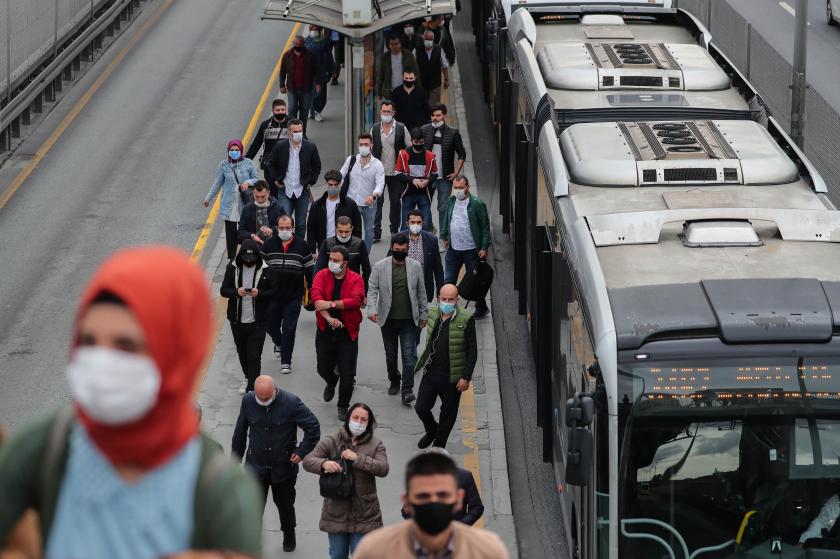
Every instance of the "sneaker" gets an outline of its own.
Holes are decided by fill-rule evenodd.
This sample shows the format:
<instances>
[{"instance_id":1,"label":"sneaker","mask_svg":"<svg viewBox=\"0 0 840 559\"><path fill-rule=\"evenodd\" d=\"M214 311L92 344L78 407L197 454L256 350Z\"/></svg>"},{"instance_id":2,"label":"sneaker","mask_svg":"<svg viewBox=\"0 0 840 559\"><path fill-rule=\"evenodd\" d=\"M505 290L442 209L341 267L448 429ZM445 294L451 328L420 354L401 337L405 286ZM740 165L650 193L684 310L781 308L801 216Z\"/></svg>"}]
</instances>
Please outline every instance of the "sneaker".
<instances>
[{"instance_id":1,"label":"sneaker","mask_svg":"<svg viewBox=\"0 0 840 559\"><path fill-rule=\"evenodd\" d=\"M488 307L483 309L479 309L473 314L473 318L476 320L481 319L489 315L490 311Z\"/></svg>"},{"instance_id":2,"label":"sneaker","mask_svg":"<svg viewBox=\"0 0 840 559\"><path fill-rule=\"evenodd\" d=\"M281 364L280 373L283 374L288 374L292 373L292 370L290 364Z\"/></svg>"},{"instance_id":3,"label":"sneaker","mask_svg":"<svg viewBox=\"0 0 840 559\"><path fill-rule=\"evenodd\" d=\"M293 552L296 548L296 536L294 530L284 531L283 544L283 552Z\"/></svg>"},{"instance_id":4,"label":"sneaker","mask_svg":"<svg viewBox=\"0 0 840 559\"><path fill-rule=\"evenodd\" d=\"M406 405L410 405L411 403L415 401L416 398L412 391L404 391L402 394L402 404Z\"/></svg>"},{"instance_id":5,"label":"sneaker","mask_svg":"<svg viewBox=\"0 0 840 559\"><path fill-rule=\"evenodd\" d=\"M328 383L325 387L323 393L323 397L325 402L330 402L333 398L335 394L336 388L335 384L330 384Z\"/></svg>"},{"instance_id":6,"label":"sneaker","mask_svg":"<svg viewBox=\"0 0 840 559\"><path fill-rule=\"evenodd\" d=\"M320 112L315 112L313 117L315 121L319 122L323 122L324 121L324 117L322 116Z\"/></svg>"},{"instance_id":7,"label":"sneaker","mask_svg":"<svg viewBox=\"0 0 840 559\"><path fill-rule=\"evenodd\" d=\"M247 385L247 380L245 381L243 381L238 390L240 395L244 395L246 393Z\"/></svg>"},{"instance_id":8,"label":"sneaker","mask_svg":"<svg viewBox=\"0 0 840 559\"><path fill-rule=\"evenodd\" d=\"M396 395L399 393L400 389L400 383L401 382L397 381L395 382L391 382L391 383L388 389L388 394L391 395Z\"/></svg>"},{"instance_id":9,"label":"sneaker","mask_svg":"<svg viewBox=\"0 0 840 559\"><path fill-rule=\"evenodd\" d=\"M429 447L434 441L436 434L426 433L420 440L418 443L418 448L425 449Z\"/></svg>"},{"instance_id":10,"label":"sneaker","mask_svg":"<svg viewBox=\"0 0 840 559\"><path fill-rule=\"evenodd\" d=\"M339 85L339 83L337 79L332 79L330 83L330 85L337 86L335 85Z\"/></svg>"},{"instance_id":11,"label":"sneaker","mask_svg":"<svg viewBox=\"0 0 840 559\"><path fill-rule=\"evenodd\" d=\"M279 346L275 344L273 350L275 358L281 358L281 351L280 346Z\"/></svg>"},{"instance_id":12,"label":"sneaker","mask_svg":"<svg viewBox=\"0 0 840 559\"><path fill-rule=\"evenodd\" d=\"M347 420L346 419L348 414L348 408L339 406L337 409L337 416L339 420L343 422Z\"/></svg>"}]
</instances>

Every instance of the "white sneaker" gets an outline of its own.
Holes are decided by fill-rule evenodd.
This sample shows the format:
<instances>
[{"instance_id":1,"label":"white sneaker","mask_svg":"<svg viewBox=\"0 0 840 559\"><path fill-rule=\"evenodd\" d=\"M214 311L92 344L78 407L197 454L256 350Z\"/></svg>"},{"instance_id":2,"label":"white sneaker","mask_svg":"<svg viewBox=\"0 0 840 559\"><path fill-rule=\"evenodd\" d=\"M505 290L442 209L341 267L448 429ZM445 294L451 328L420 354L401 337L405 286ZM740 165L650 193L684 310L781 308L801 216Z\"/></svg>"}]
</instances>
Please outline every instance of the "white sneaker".
<instances>
[{"instance_id":1,"label":"white sneaker","mask_svg":"<svg viewBox=\"0 0 840 559\"><path fill-rule=\"evenodd\" d=\"M443 253L446 252L447 248L443 241L439 239L439 252Z\"/></svg>"},{"instance_id":2,"label":"white sneaker","mask_svg":"<svg viewBox=\"0 0 840 559\"><path fill-rule=\"evenodd\" d=\"M318 122L323 122L324 120L324 119L320 112L315 112L314 116L314 120Z\"/></svg>"},{"instance_id":3,"label":"white sneaker","mask_svg":"<svg viewBox=\"0 0 840 559\"><path fill-rule=\"evenodd\" d=\"M280 374L288 374L292 373L292 370L290 364L281 364Z\"/></svg>"},{"instance_id":4,"label":"white sneaker","mask_svg":"<svg viewBox=\"0 0 840 559\"><path fill-rule=\"evenodd\" d=\"M244 395L246 392L247 385L247 381L243 381L241 385L238 390L240 395Z\"/></svg>"}]
</instances>

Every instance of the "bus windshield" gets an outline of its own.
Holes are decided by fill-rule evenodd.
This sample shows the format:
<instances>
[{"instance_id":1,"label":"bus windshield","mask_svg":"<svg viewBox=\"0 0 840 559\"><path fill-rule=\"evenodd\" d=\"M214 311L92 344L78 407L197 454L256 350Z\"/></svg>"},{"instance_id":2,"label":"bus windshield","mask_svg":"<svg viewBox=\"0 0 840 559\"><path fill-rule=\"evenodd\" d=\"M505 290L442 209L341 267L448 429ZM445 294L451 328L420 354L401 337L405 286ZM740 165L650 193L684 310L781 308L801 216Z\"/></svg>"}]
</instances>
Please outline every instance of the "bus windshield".
<instances>
[{"instance_id":1,"label":"bus windshield","mask_svg":"<svg viewBox=\"0 0 840 559\"><path fill-rule=\"evenodd\" d=\"M703 361L701 366L682 362L658 363L634 363L621 367L619 386L619 420L623 434L620 475L620 527L622 557L722 558L757 557L840 557L840 409L840 359L790 358Z\"/></svg>"}]
</instances>

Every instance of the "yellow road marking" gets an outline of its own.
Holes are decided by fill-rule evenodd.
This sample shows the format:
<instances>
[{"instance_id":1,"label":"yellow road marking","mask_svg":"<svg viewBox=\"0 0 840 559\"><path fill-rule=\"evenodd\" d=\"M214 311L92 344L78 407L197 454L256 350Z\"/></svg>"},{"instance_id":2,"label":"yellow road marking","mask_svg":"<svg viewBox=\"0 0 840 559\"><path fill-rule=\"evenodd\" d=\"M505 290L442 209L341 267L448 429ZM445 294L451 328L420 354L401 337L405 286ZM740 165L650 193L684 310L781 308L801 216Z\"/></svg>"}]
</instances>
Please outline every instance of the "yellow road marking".
<instances>
[{"instance_id":1,"label":"yellow road marking","mask_svg":"<svg viewBox=\"0 0 840 559\"><path fill-rule=\"evenodd\" d=\"M117 55L74 106L44 143L36 152L33 157L15 178L9 187L0 197L0 210L2 210L12 197L29 177L39 164L78 116L105 82L114 72L129 52L172 4L174 0L166 0L132 37L126 45Z\"/></svg>"}]
</instances>

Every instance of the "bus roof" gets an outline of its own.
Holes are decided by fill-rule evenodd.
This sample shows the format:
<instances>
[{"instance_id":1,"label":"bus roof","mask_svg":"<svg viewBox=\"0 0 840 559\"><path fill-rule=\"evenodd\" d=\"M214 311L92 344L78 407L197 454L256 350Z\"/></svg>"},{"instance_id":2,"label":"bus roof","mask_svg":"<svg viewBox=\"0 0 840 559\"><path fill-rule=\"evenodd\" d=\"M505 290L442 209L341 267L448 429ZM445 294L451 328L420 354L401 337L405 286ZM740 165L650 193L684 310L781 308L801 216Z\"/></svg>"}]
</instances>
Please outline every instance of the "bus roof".
<instances>
[{"instance_id":1,"label":"bus roof","mask_svg":"<svg viewBox=\"0 0 840 559\"><path fill-rule=\"evenodd\" d=\"M501 4L507 18L509 18L513 9L524 8L531 10L552 10L561 11L566 9L575 10L591 7L607 10L629 10L643 8L671 8L672 0L579 0L575 1L557 0L501 0Z\"/></svg>"}]
</instances>

